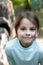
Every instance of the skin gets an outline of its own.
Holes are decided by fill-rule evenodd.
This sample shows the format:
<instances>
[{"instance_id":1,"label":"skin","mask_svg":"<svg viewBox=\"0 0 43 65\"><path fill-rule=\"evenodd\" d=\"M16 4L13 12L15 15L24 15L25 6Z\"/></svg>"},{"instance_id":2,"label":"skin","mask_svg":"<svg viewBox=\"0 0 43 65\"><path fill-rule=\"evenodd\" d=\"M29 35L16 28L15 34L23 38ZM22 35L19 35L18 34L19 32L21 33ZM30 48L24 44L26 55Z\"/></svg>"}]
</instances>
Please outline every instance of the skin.
<instances>
[{"instance_id":1,"label":"skin","mask_svg":"<svg viewBox=\"0 0 43 65\"><path fill-rule=\"evenodd\" d=\"M24 48L25 46L25 48L30 46L37 36L38 34L37 27L34 25L36 24L34 24L29 20L27 18L23 18L21 21L21 22L17 30L17 36L20 41L20 43Z\"/></svg>"}]
</instances>

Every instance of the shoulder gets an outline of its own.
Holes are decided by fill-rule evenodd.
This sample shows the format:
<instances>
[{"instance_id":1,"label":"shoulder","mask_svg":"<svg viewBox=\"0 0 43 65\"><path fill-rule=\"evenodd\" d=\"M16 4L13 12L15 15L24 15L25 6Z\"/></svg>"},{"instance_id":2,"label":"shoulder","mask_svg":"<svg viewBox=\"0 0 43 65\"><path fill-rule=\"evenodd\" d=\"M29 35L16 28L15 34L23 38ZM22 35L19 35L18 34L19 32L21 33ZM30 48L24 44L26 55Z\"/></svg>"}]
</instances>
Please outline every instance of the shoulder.
<instances>
[{"instance_id":1,"label":"shoulder","mask_svg":"<svg viewBox=\"0 0 43 65\"><path fill-rule=\"evenodd\" d=\"M37 46L40 51L43 51L43 43L41 43L39 39L36 39Z\"/></svg>"},{"instance_id":2,"label":"shoulder","mask_svg":"<svg viewBox=\"0 0 43 65\"><path fill-rule=\"evenodd\" d=\"M42 52L41 51L43 52L43 42L42 44L38 38L37 37L34 41L34 46L36 46L38 52Z\"/></svg>"},{"instance_id":3,"label":"shoulder","mask_svg":"<svg viewBox=\"0 0 43 65\"><path fill-rule=\"evenodd\" d=\"M43 43L41 43L39 39L36 39L37 44L37 48L39 53L40 58L43 58Z\"/></svg>"},{"instance_id":4,"label":"shoulder","mask_svg":"<svg viewBox=\"0 0 43 65\"><path fill-rule=\"evenodd\" d=\"M9 51L13 49L14 46L15 48L16 43L17 45L18 39L16 38L6 43L5 47L5 51L8 51L9 49Z\"/></svg>"}]
</instances>

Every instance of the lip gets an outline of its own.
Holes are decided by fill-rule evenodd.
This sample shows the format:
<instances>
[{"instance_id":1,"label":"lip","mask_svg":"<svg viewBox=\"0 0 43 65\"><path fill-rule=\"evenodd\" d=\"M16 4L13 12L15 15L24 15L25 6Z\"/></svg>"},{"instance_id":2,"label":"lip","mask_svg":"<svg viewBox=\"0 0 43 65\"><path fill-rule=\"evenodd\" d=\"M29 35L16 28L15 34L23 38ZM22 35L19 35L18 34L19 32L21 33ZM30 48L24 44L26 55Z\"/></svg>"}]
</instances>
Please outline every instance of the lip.
<instances>
[{"instance_id":1,"label":"lip","mask_svg":"<svg viewBox=\"0 0 43 65\"><path fill-rule=\"evenodd\" d=\"M23 37L26 39L31 39L31 37Z\"/></svg>"},{"instance_id":2,"label":"lip","mask_svg":"<svg viewBox=\"0 0 43 65\"><path fill-rule=\"evenodd\" d=\"M23 37L26 38L33 38L29 36L30 37Z\"/></svg>"}]
</instances>

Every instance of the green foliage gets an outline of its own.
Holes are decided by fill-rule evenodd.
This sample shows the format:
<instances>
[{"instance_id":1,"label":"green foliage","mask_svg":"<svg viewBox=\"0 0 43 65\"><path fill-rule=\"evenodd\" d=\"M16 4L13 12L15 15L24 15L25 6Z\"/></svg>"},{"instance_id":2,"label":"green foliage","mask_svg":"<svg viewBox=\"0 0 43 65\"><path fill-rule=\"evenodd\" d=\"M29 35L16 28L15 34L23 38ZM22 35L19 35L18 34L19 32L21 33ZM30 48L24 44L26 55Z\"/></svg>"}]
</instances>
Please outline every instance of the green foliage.
<instances>
[{"instance_id":1,"label":"green foliage","mask_svg":"<svg viewBox=\"0 0 43 65\"><path fill-rule=\"evenodd\" d=\"M40 25L40 27L43 27L43 18L41 17L39 17Z\"/></svg>"},{"instance_id":2,"label":"green foliage","mask_svg":"<svg viewBox=\"0 0 43 65\"><path fill-rule=\"evenodd\" d=\"M30 4L32 8L39 9L42 7L43 7L43 0L10 0L13 2L14 8L20 7L21 6L25 6L25 1L28 1L28 4Z\"/></svg>"},{"instance_id":3,"label":"green foliage","mask_svg":"<svg viewBox=\"0 0 43 65\"><path fill-rule=\"evenodd\" d=\"M14 8L16 8L22 6L24 7L25 5L25 1L27 1L27 0L10 0L13 2ZM29 4L31 4L31 0L28 0L28 3Z\"/></svg>"},{"instance_id":4,"label":"green foliage","mask_svg":"<svg viewBox=\"0 0 43 65\"><path fill-rule=\"evenodd\" d=\"M24 0L12 0L13 4L15 8L22 6L24 6Z\"/></svg>"},{"instance_id":5,"label":"green foliage","mask_svg":"<svg viewBox=\"0 0 43 65\"><path fill-rule=\"evenodd\" d=\"M35 11L36 10L32 11L37 15L39 19L40 27L43 27L43 11L42 13L43 9L42 11L37 10Z\"/></svg>"},{"instance_id":6,"label":"green foliage","mask_svg":"<svg viewBox=\"0 0 43 65\"><path fill-rule=\"evenodd\" d=\"M38 8L41 8L43 0L28 0L28 3L31 4L32 8L37 8L38 9ZM12 0L15 9L17 9L18 12L18 7L20 7L20 6L25 6L25 3L24 2L27 1L27 0ZM39 16L40 24L41 27L43 27L43 16L41 16L40 14L42 13L39 11L34 13L35 13ZM40 16L39 15L40 15Z\"/></svg>"},{"instance_id":7,"label":"green foliage","mask_svg":"<svg viewBox=\"0 0 43 65\"><path fill-rule=\"evenodd\" d=\"M42 6L42 0L31 0L31 4L32 8L40 9Z\"/></svg>"},{"instance_id":8,"label":"green foliage","mask_svg":"<svg viewBox=\"0 0 43 65\"><path fill-rule=\"evenodd\" d=\"M31 4L31 0L28 0L28 3Z\"/></svg>"}]
</instances>

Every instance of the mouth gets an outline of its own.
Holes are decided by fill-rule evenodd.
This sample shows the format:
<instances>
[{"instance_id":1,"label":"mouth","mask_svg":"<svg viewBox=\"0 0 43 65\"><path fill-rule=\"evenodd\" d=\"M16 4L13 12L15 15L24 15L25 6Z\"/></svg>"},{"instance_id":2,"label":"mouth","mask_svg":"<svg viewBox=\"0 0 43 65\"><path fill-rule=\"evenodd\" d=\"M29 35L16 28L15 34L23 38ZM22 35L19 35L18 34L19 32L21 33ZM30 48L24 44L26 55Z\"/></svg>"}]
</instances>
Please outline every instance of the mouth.
<instances>
[{"instance_id":1,"label":"mouth","mask_svg":"<svg viewBox=\"0 0 43 65\"><path fill-rule=\"evenodd\" d=\"M29 39L33 37L30 36L25 37L23 38L29 38Z\"/></svg>"},{"instance_id":2,"label":"mouth","mask_svg":"<svg viewBox=\"0 0 43 65\"><path fill-rule=\"evenodd\" d=\"M32 37L24 37L24 39L28 40L32 39Z\"/></svg>"}]
</instances>

